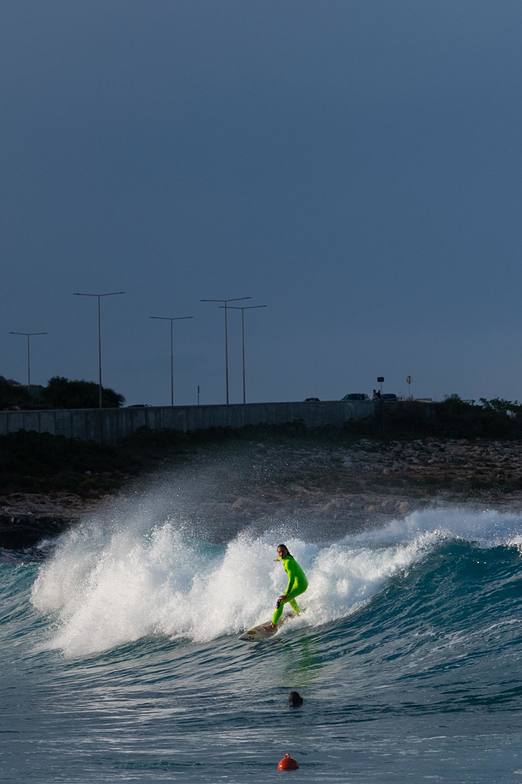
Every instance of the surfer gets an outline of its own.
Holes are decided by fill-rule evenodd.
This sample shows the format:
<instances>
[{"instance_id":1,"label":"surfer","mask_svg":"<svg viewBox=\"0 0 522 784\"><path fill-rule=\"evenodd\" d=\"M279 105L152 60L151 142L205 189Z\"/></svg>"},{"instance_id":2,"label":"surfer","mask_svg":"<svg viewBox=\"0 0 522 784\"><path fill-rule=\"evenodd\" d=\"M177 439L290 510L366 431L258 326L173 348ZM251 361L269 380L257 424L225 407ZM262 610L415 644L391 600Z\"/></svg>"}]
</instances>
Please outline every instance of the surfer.
<instances>
[{"instance_id":1,"label":"surfer","mask_svg":"<svg viewBox=\"0 0 522 784\"><path fill-rule=\"evenodd\" d=\"M296 614L300 615L300 609L294 598L305 592L308 586L308 581L303 570L284 544L280 544L277 548L278 558L282 563L284 569L288 577L288 582L285 593L278 598L272 620L272 627L276 629L284 608L284 604L288 602Z\"/></svg>"}]
</instances>

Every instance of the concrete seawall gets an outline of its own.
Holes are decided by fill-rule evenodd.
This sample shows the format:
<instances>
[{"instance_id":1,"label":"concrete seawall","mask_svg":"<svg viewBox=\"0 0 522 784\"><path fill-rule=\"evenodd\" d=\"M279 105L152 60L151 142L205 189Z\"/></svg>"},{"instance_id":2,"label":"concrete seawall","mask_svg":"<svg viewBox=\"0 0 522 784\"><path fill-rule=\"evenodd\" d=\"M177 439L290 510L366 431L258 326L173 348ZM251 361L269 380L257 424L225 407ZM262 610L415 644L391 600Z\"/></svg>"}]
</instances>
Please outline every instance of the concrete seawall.
<instances>
[{"instance_id":1,"label":"concrete seawall","mask_svg":"<svg viewBox=\"0 0 522 784\"><path fill-rule=\"evenodd\" d=\"M187 432L216 428L239 428L250 425L281 425L298 421L311 428L330 426L342 427L345 422L373 416L375 412L375 404L371 401L323 401L317 402L302 402L191 406L122 408L118 409L97 409L21 411L0 411L0 435L21 431L34 431L83 440L114 442L127 437L141 428Z\"/></svg>"}]
</instances>

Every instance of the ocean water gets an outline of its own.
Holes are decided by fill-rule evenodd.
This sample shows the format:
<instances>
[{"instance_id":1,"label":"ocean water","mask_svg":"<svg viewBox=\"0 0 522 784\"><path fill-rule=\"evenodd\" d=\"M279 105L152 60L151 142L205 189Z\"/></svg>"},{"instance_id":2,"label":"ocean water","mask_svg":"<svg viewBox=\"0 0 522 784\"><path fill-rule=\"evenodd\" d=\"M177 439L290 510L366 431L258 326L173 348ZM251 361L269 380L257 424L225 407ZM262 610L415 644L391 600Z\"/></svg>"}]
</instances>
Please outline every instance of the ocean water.
<instances>
[{"instance_id":1,"label":"ocean water","mask_svg":"<svg viewBox=\"0 0 522 784\"><path fill-rule=\"evenodd\" d=\"M315 528L284 516L255 524L211 525L171 500L162 505L160 489L153 488L120 501L62 536L25 553L0 551L0 780L5 784L85 784L107 782L271 782L288 775L301 782L522 782L522 514L440 507L381 524L352 527L348 519ZM239 632L268 618L286 582L280 564L274 562L275 546L284 540L308 574L310 586L301 602L306 612L286 624L273 639L257 645L237 640ZM295 773L277 773L275 764L287 752L301 765ZM305 700L301 709L288 708L288 690L298 690Z\"/></svg>"}]
</instances>

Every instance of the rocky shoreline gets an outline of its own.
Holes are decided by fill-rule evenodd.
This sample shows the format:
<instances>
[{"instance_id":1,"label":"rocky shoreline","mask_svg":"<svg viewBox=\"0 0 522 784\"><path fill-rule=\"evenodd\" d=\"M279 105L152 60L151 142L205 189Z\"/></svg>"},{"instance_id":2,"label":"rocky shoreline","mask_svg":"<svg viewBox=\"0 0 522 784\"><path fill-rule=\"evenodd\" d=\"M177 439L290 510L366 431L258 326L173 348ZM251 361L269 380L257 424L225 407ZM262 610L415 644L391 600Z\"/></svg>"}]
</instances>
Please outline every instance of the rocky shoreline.
<instances>
[{"instance_id":1,"label":"rocky shoreline","mask_svg":"<svg viewBox=\"0 0 522 784\"><path fill-rule=\"evenodd\" d=\"M54 493L47 495L40 493L14 493L0 497L0 547L21 550L35 545L43 539L57 536L98 506L100 501L89 501L71 493Z\"/></svg>"},{"instance_id":2,"label":"rocky shoreline","mask_svg":"<svg viewBox=\"0 0 522 784\"><path fill-rule=\"evenodd\" d=\"M394 517L402 517L414 510L436 505L453 504L516 510L522 506L522 445L519 441L422 438L413 441L360 439L349 444L315 445L304 443L283 446L256 441L242 446L242 463L245 455L256 468L255 477L246 468L241 482L241 469L230 465L230 447L221 468L214 452L213 460L223 474L215 479L221 491L199 500L198 513L204 516L250 522L278 514L278 510L292 508L297 516L303 514L319 523L326 520L348 518L361 526L370 521L376 524ZM19 492L0 496L0 547L20 549L33 546L42 539L55 536L104 504L111 496L105 491L97 497L85 499L73 493ZM281 464L273 469L276 454Z\"/></svg>"}]
</instances>

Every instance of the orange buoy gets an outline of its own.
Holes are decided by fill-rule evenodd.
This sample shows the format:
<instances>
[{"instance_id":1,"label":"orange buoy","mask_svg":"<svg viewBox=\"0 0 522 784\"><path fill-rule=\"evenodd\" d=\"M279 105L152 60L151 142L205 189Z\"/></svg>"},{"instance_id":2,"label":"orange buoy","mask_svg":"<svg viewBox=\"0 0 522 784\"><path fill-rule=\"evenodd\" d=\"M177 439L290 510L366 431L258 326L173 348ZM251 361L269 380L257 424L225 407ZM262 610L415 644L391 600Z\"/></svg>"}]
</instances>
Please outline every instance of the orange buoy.
<instances>
[{"instance_id":1,"label":"orange buoy","mask_svg":"<svg viewBox=\"0 0 522 784\"><path fill-rule=\"evenodd\" d=\"M298 762L294 759L287 753L279 762L277 766L277 770L282 771L291 770L295 770L299 768Z\"/></svg>"}]
</instances>

